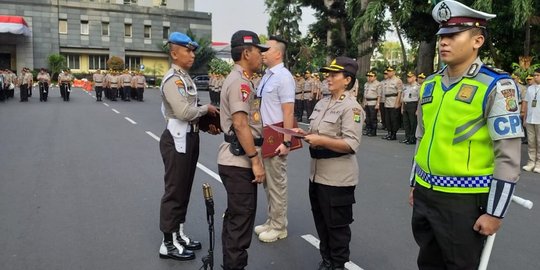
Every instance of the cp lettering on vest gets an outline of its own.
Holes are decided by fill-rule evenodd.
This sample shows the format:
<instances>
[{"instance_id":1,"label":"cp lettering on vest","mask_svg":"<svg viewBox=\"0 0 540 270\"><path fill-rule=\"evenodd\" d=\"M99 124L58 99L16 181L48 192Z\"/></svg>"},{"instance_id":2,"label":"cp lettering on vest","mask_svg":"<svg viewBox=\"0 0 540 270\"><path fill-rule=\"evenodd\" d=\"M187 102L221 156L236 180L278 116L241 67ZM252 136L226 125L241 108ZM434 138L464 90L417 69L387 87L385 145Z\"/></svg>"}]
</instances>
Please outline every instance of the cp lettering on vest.
<instances>
[{"instance_id":1,"label":"cp lettering on vest","mask_svg":"<svg viewBox=\"0 0 540 270\"><path fill-rule=\"evenodd\" d=\"M497 140L510 138L523 137L523 131L520 117L516 114L510 114L512 115L498 116L489 118L488 123L489 131L491 136L493 140Z\"/></svg>"}]
</instances>

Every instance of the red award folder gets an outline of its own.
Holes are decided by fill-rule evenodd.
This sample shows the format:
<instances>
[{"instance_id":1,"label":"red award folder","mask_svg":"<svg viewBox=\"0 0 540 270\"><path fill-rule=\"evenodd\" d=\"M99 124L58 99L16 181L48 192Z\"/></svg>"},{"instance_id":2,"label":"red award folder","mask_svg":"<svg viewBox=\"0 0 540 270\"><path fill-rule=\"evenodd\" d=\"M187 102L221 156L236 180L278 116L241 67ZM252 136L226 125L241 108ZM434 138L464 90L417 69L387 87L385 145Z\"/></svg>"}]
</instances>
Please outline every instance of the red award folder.
<instances>
[{"instance_id":1,"label":"red award folder","mask_svg":"<svg viewBox=\"0 0 540 270\"><path fill-rule=\"evenodd\" d=\"M271 157L276 156L275 150L283 141L284 134L277 131L269 126L265 126L263 129L263 133L264 141L262 147L262 154L263 158L267 158ZM298 137L292 136L291 139L291 146L290 151L298 149L302 147L302 141ZM272 125L278 127L283 128L283 121ZM293 125L293 129L298 127L296 120Z\"/></svg>"}]
</instances>

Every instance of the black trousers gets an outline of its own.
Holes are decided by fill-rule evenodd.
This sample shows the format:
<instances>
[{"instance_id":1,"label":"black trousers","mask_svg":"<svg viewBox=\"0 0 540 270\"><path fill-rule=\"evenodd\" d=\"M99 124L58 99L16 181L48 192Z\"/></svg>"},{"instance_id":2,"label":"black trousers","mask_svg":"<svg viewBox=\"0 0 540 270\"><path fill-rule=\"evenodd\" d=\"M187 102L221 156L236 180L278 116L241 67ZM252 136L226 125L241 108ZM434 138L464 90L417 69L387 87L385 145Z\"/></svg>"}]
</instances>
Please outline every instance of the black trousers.
<instances>
[{"instance_id":1,"label":"black trousers","mask_svg":"<svg viewBox=\"0 0 540 270\"><path fill-rule=\"evenodd\" d=\"M345 263L349 261L350 252L349 245L351 238L350 224L354 221L353 216L352 206L355 202L354 194L355 186L347 187L340 187L330 186L309 182L309 196L314 220L316 228L320 241L319 247L322 258L331 261L334 266L343 267Z\"/></svg>"},{"instance_id":2,"label":"black trousers","mask_svg":"<svg viewBox=\"0 0 540 270\"><path fill-rule=\"evenodd\" d=\"M131 93L130 95L132 99L137 100L138 100L137 92L137 88L134 87L130 87L130 93Z\"/></svg>"},{"instance_id":3,"label":"black trousers","mask_svg":"<svg viewBox=\"0 0 540 270\"><path fill-rule=\"evenodd\" d=\"M48 96L49 86L47 82L39 82L38 85L39 85L40 101L47 101Z\"/></svg>"},{"instance_id":4,"label":"black trousers","mask_svg":"<svg viewBox=\"0 0 540 270\"><path fill-rule=\"evenodd\" d=\"M69 84L64 83L60 84L60 89L61 95L64 101L69 101L69 97L71 89L70 88L70 84Z\"/></svg>"},{"instance_id":5,"label":"black trousers","mask_svg":"<svg viewBox=\"0 0 540 270\"><path fill-rule=\"evenodd\" d=\"M102 99L103 87L101 86L95 86L96 97L97 101L101 101Z\"/></svg>"},{"instance_id":6,"label":"black trousers","mask_svg":"<svg viewBox=\"0 0 540 270\"><path fill-rule=\"evenodd\" d=\"M386 109L384 105L384 102L380 102L379 105L379 111L381 118L382 127L386 129L387 125L386 118Z\"/></svg>"},{"instance_id":7,"label":"black trousers","mask_svg":"<svg viewBox=\"0 0 540 270\"><path fill-rule=\"evenodd\" d=\"M110 92L110 87L105 87L104 90L106 99L110 99L109 100L111 99Z\"/></svg>"},{"instance_id":8,"label":"black trousers","mask_svg":"<svg viewBox=\"0 0 540 270\"><path fill-rule=\"evenodd\" d=\"M248 254L247 250L250 246L252 238L257 205L257 184L251 183L255 177L251 168L245 168L230 166L218 165L219 174L225 187L227 194L227 207L223 222L222 236L223 264L225 270L232 270L243 269L247 266L248 260Z\"/></svg>"},{"instance_id":9,"label":"black trousers","mask_svg":"<svg viewBox=\"0 0 540 270\"><path fill-rule=\"evenodd\" d=\"M118 90L118 89L114 87L110 89L110 98L112 101L116 101L117 100Z\"/></svg>"},{"instance_id":10,"label":"black trousers","mask_svg":"<svg viewBox=\"0 0 540 270\"><path fill-rule=\"evenodd\" d=\"M302 121L303 116L305 107L305 101L300 99L295 99L294 112L295 110L295 116L298 122Z\"/></svg>"},{"instance_id":11,"label":"black trousers","mask_svg":"<svg viewBox=\"0 0 540 270\"><path fill-rule=\"evenodd\" d=\"M392 108L385 108L386 126L387 130L392 133L396 133L399 130L400 126L400 117L399 119L400 113L400 109Z\"/></svg>"},{"instance_id":12,"label":"black trousers","mask_svg":"<svg viewBox=\"0 0 540 270\"><path fill-rule=\"evenodd\" d=\"M160 230L165 233L170 233L178 231L179 225L185 222L193 182L199 155L199 133L187 133L186 138L186 153L180 153L176 151L173 138L168 128L161 134L161 139L159 144L165 170L164 181L164 195L162 196L160 208Z\"/></svg>"},{"instance_id":13,"label":"black trousers","mask_svg":"<svg viewBox=\"0 0 540 270\"><path fill-rule=\"evenodd\" d=\"M366 118L366 128L368 132L371 132L376 131L377 127L377 110L375 109L375 105L367 105L365 106Z\"/></svg>"},{"instance_id":14,"label":"black trousers","mask_svg":"<svg viewBox=\"0 0 540 270\"><path fill-rule=\"evenodd\" d=\"M418 102L406 102L404 103L403 114L403 124L405 131L405 135L406 139L410 140L414 140L415 139L415 135L417 124L417 119L416 112L418 104Z\"/></svg>"},{"instance_id":15,"label":"black trousers","mask_svg":"<svg viewBox=\"0 0 540 270\"><path fill-rule=\"evenodd\" d=\"M143 101L144 89L145 88L141 87L136 89L137 91L137 100L139 101Z\"/></svg>"},{"instance_id":16,"label":"black trousers","mask_svg":"<svg viewBox=\"0 0 540 270\"><path fill-rule=\"evenodd\" d=\"M1 83L0 86L0 101L3 101L7 99L7 88L5 88Z\"/></svg>"},{"instance_id":17,"label":"black trousers","mask_svg":"<svg viewBox=\"0 0 540 270\"><path fill-rule=\"evenodd\" d=\"M131 92L131 86L124 86L123 89L123 94L122 99L125 100L130 100Z\"/></svg>"},{"instance_id":18,"label":"black trousers","mask_svg":"<svg viewBox=\"0 0 540 270\"><path fill-rule=\"evenodd\" d=\"M20 101L28 101L28 84L23 84L21 85L20 86Z\"/></svg>"},{"instance_id":19,"label":"black trousers","mask_svg":"<svg viewBox=\"0 0 540 270\"><path fill-rule=\"evenodd\" d=\"M419 270L433 270L437 269L456 270L476 270L479 264L482 251L486 237L473 230L473 226L480 215L484 214L487 201L487 194L456 194L434 191L418 185L414 191L414 202L412 218L412 230L415 239L420 248L417 262Z\"/></svg>"}]
</instances>

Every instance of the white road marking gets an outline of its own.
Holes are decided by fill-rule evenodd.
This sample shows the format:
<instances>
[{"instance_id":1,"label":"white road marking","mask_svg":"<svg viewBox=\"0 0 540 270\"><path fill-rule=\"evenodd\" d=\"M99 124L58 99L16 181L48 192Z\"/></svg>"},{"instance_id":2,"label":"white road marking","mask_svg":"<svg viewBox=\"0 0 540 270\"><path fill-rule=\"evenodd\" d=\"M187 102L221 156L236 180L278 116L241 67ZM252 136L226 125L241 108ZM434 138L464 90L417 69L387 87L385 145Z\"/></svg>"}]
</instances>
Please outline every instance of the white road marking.
<instances>
[{"instance_id":1,"label":"white road marking","mask_svg":"<svg viewBox=\"0 0 540 270\"><path fill-rule=\"evenodd\" d=\"M105 103L102 104L106 106L109 107L109 104Z\"/></svg>"},{"instance_id":2,"label":"white road marking","mask_svg":"<svg viewBox=\"0 0 540 270\"><path fill-rule=\"evenodd\" d=\"M136 122L128 117L124 117L126 120L133 124L138 124Z\"/></svg>"},{"instance_id":3,"label":"white road marking","mask_svg":"<svg viewBox=\"0 0 540 270\"><path fill-rule=\"evenodd\" d=\"M308 234L300 236L309 243L316 247L318 250L319 248L320 240L310 234ZM363 270L363 269L354 263L350 261L345 264L345 268L351 270Z\"/></svg>"},{"instance_id":4,"label":"white road marking","mask_svg":"<svg viewBox=\"0 0 540 270\"><path fill-rule=\"evenodd\" d=\"M113 109L111 110L118 114L120 114L120 112L115 109Z\"/></svg>"},{"instance_id":5,"label":"white road marking","mask_svg":"<svg viewBox=\"0 0 540 270\"><path fill-rule=\"evenodd\" d=\"M202 164L198 162L197 165L197 167L220 183L222 183L222 181L219 175L208 168ZM149 131L145 131L145 133L146 133L154 139L159 142L160 140L160 138L151 132Z\"/></svg>"}]
</instances>

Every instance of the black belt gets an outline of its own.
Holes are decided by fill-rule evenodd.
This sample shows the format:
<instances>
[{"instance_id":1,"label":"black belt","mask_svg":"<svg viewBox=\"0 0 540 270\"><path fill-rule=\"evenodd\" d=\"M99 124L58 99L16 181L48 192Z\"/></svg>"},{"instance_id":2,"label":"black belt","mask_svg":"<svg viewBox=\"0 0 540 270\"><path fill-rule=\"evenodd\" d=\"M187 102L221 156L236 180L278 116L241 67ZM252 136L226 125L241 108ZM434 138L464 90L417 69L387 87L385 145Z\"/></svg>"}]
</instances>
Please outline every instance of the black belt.
<instances>
[{"instance_id":1,"label":"black belt","mask_svg":"<svg viewBox=\"0 0 540 270\"><path fill-rule=\"evenodd\" d=\"M327 149L316 149L309 147L311 158L318 159L326 159L340 157L345 155L349 155L346 153L341 153L337 152Z\"/></svg>"},{"instance_id":2,"label":"black belt","mask_svg":"<svg viewBox=\"0 0 540 270\"><path fill-rule=\"evenodd\" d=\"M406 102L404 101L405 104L418 103L418 101L408 101Z\"/></svg>"},{"instance_id":3,"label":"black belt","mask_svg":"<svg viewBox=\"0 0 540 270\"><path fill-rule=\"evenodd\" d=\"M366 98L366 101L373 101L377 100L377 98Z\"/></svg>"},{"instance_id":4,"label":"black belt","mask_svg":"<svg viewBox=\"0 0 540 270\"><path fill-rule=\"evenodd\" d=\"M225 142L230 143L231 143L236 140L236 135L232 135L224 134L224 138ZM264 138L260 137L262 138L254 138L254 142L255 146L262 146L264 141Z\"/></svg>"},{"instance_id":5,"label":"black belt","mask_svg":"<svg viewBox=\"0 0 540 270\"><path fill-rule=\"evenodd\" d=\"M395 97L399 95L396 93L392 94L385 94L385 97Z\"/></svg>"}]
</instances>

